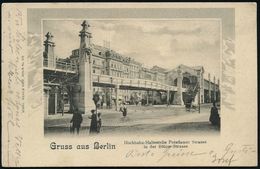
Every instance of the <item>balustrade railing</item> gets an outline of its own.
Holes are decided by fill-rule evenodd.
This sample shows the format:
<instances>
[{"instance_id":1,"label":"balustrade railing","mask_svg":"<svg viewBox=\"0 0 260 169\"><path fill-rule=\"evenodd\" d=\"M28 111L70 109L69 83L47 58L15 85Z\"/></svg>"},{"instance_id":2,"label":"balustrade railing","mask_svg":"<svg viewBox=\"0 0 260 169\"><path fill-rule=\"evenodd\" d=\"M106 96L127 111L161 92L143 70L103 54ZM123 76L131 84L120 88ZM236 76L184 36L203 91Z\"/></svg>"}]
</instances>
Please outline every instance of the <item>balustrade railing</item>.
<instances>
[{"instance_id":1,"label":"balustrade railing","mask_svg":"<svg viewBox=\"0 0 260 169\"><path fill-rule=\"evenodd\" d=\"M94 82L107 83L115 84L126 85L138 87L151 88L156 89L171 90L175 90L176 88L176 86L172 86L155 81L142 79L130 79L126 78L114 77L106 75L102 75L94 74L92 75L92 79Z\"/></svg>"},{"instance_id":2,"label":"balustrade railing","mask_svg":"<svg viewBox=\"0 0 260 169\"><path fill-rule=\"evenodd\" d=\"M77 71L77 66L74 64L60 61L56 61L47 59L44 59L43 64L43 66L47 68L58 69L66 71Z\"/></svg>"}]
</instances>

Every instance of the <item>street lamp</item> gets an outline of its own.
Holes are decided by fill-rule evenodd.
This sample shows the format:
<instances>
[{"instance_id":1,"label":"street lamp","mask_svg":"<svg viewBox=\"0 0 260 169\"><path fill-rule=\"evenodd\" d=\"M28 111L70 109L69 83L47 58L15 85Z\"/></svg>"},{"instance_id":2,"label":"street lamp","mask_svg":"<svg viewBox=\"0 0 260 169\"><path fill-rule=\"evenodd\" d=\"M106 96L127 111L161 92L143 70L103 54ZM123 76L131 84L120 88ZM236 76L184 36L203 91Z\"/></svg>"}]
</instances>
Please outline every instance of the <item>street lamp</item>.
<instances>
[{"instance_id":1,"label":"street lamp","mask_svg":"<svg viewBox=\"0 0 260 169\"><path fill-rule=\"evenodd\" d=\"M198 110L200 114L200 85L198 83L198 88L199 92L198 90L198 98L199 96L198 100L199 108Z\"/></svg>"},{"instance_id":2,"label":"street lamp","mask_svg":"<svg viewBox=\"0 0 260 169\"><path fill-rule=\"evenodd\" d=\"M197 82L198 84L198 100L199 110L198 110L200 114L200 82L201 80L200 71L197 72L198 78Z\"/></svg>"}]
</instances>

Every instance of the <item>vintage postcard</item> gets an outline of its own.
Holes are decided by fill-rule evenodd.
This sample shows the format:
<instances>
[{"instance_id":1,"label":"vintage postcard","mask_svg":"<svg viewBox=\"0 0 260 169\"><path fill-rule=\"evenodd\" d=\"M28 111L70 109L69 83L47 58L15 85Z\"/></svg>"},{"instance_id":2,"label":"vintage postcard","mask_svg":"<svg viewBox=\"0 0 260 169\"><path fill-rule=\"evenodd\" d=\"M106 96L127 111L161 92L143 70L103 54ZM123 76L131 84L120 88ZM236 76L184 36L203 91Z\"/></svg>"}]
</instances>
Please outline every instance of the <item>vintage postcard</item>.
<instances>
[{"instance_id":1,"label":"vintage postcard","mask_svg":"<svg viewBox=\"0 0 260 169\"><path fill-rule=\"evenodd\" d=\"M2 166L9 166L161 166L257 166L257 82L256 3L248 3L134 3L81 3L7 4L2 5L2 117Z\"/></svg>"}]
</instances>

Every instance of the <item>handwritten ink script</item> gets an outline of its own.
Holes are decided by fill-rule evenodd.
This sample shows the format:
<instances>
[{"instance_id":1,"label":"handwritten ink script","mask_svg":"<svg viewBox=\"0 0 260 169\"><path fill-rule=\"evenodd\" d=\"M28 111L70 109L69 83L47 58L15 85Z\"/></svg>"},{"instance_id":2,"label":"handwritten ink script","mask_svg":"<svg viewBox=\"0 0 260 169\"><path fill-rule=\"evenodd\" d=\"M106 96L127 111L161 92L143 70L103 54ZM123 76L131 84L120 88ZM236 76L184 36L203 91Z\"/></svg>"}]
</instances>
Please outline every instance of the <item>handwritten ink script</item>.
<instances>
[{"instance_id":1,"label":"handwritten ink script","mask_svg":"<svg viewBox=\"0 0 260 169\"><path fill-rule=\"evenodd\" d=\"M238 147L233 143L229 143L224 149L224 151L220 153L218 153L212 150L209 153L209 155L212 161L210 162L220 165L226 165L230 166L233 162L238 161L240 156L243 155L250 155L250 153L255 153L256 151L254 146L252 145L242 145Z\"/></svg>"},{"instance_id":2,"label":"handwritten ink script","mask_svg":"<svg viewBox=\"0 0 260 169\"><path fill-rule=\"evenodd\" d=\"M3 60L7 65L7 69L3 71L5 71L5 77L6 84L4 89L6 94L4 98L6 109L5 110L7 121L6 119L7 133L7 166L19 166L22 152L21 153L21 149L23 142L23 137L21 133L22 123L22 116L24 115L25 109L24 103L25 97L24 71L25 65L25 59L23 46L26 45L26 39L24 35L23 28L24 24L23 17L23 13L19 9L11 8L8 12L6 22L8 26L5 33L8 45L9 46L5 49L8 56L6 54L3 58Z\"/></svg>"},{"instance_id":3,"label":"handwritten ink script","mask_svg":"<svg viewBox=\"0 0 260 169\"><path fill-rule=\"evenodd\" d=\"M125 155L125 158L151 158L157 162L162 162L160 161L167 160L177 158L194 158L196 157L205 159L209 159L209 160L212 164L224 166L230 166L234 164L234 162L238 161L240 157L244 155L249 155L250 157L250 153L255 153L256 151L255 146L253 145L245 145L237 146L233 143L228 143L222 151L211 150L207 151L199 151L199 152L186 149L175 149L167 148L159 152L151 149L142 149L144 150L136 149L132 149L128 151Z\"/></svg>"}]
</instances>

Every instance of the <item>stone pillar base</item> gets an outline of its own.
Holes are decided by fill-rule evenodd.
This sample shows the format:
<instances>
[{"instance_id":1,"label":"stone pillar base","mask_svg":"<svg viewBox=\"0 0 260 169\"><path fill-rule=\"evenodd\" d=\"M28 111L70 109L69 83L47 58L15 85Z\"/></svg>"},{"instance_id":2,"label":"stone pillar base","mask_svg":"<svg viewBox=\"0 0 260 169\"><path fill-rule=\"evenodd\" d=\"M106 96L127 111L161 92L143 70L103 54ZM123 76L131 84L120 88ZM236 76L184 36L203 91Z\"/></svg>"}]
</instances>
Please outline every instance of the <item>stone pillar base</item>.
<instances>
[{"instance_id":1,"label":"stone pillar base","mask_svg":"<svg viewBox=\"0 0 260 169\"><path fill-rule=\"evenodd\" d=\"M169 101L170 99L170 92L171 91L167 90L167 105L171 104L170 103Z\"/></svg>"},{"instance_id":2,"label":"stone pillar base","mask_svg":"<svg viewBox=\"0 0 260 169\"><path fill-rule=\"evenodd\" d=\"M94 102L92 99L92 93L88 94L89 95L84 95L84 93L75 93L75 97L73 98L75 105L74 105L79 111L80 112L84 114L91 113L89 112L93 109L96 109Z\"/></svg>"},{"instance_id":3,"label":"stone pillar base","mask_svg":"<svg viewBox=\"0 0 260 169\"><path fill-rule=\"evenodd\" d=\"M173 104L176 105L184 105L184 104L181 94L177 93L174 95L174 97Z\"/></svg>"}]
</instances>

